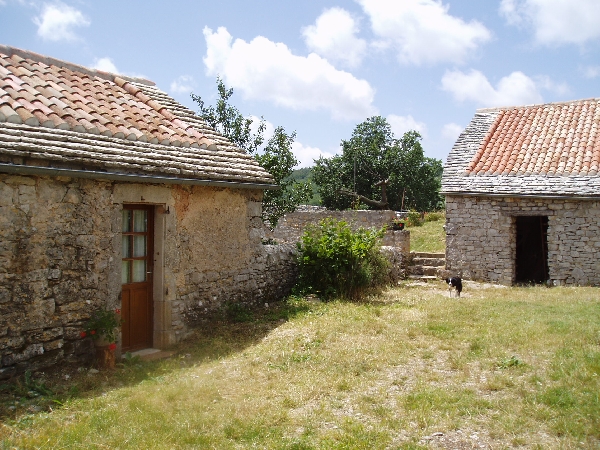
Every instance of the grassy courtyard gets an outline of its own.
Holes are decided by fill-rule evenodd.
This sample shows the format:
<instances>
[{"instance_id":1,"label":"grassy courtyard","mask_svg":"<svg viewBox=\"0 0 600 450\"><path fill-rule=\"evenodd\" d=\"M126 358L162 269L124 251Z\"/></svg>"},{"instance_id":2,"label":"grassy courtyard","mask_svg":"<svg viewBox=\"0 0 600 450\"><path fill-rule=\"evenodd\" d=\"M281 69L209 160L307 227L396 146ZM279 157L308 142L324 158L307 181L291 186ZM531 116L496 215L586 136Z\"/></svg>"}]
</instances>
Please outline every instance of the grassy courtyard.
<instances>
[{"instance_id":1,"label":"grassy courtyard","mask_svg":"<svg viewBox=\"0 0 600 450\"><path fill-rule=\"evenodd\" d=\"M324 303L298 298L258 311L231 311L227 320L211 321L169 359L151 362L129 360L113 371L64 370L52 376L35 375L13 387L2 386L0 448L70 448L359 449L492 448L598 448L600 444L600 298L598 288L504 288L466 283L463 299L449 299L444 285L433 283L425 285L400 285L362 303Z\"/></svg>"}]
</instances>

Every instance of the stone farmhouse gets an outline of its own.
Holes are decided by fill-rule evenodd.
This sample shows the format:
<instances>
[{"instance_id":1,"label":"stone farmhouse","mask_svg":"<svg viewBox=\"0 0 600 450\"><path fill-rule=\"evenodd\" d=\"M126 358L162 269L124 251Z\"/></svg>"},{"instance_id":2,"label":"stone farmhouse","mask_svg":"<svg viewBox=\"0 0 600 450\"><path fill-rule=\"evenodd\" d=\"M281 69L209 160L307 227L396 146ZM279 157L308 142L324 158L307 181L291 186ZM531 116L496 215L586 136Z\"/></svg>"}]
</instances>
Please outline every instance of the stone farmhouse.
<instances>
[{"instance_id":1,"label":"stone farmhouse","mask_svg":"<svg viewBox=\"0 0 600 450\"><path fill-rule=\"evenodd\" d=\"M516 283L549 283L555 285L600 285L600 98L560 103L478 110L451 150L444 168L442 190L446 198L447 269L466 278L510 285Z\"/></svg>"},{"instance_id":2,"label":"stone farmhouse","mask_svg":"<svg viewBox=\"0 0 600 450\"><path fill-rule=\"evenodd\" d=\"M93 310L120 308L124 317L119 351L167 347L185 337L198 317L228 301L252 302L282 296L286 248L262 245L261 202L264 190L275 188L272 177L249 156L214 131L190 111L165 94L150 81L101 72L7 46L0 46L0 380L28 369L38 369L66 360L79 360L89 353L91 343L79 335Z\"/></svg>"}]
</instances>

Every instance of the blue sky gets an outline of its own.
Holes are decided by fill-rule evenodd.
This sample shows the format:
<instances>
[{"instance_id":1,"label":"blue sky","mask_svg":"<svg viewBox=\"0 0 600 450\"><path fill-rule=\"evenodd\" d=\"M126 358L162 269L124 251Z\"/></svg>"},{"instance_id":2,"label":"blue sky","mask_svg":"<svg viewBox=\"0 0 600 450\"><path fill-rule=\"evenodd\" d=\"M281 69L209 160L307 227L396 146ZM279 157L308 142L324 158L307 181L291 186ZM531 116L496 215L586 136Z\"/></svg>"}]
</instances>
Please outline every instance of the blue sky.
<instances>
[{"instance_id":1,"label":"blue sky","mask_svg":"<svg viewBox=\"0 0 600 450\"><path fill-rule=\"evenodd\" d=\"M311 165L313 158L338 152L341 139L349 139L355 126L375 113L387 118L397 136L411 128L421 132L426 156L445 159L460 131L467 125L477 108L552 102L600 96L600 0L341 0L169 1L64 0L60 1L0 0L0 43L25 49L86 66L149 79L185 105L197 111L189 95L192 91L211 105L216 97L215 77L219 74L234 91L232 101L245 115L264 116L271 130L277 124L297 133L294 150L303 167Z\"/></svg>"}]
</instances>

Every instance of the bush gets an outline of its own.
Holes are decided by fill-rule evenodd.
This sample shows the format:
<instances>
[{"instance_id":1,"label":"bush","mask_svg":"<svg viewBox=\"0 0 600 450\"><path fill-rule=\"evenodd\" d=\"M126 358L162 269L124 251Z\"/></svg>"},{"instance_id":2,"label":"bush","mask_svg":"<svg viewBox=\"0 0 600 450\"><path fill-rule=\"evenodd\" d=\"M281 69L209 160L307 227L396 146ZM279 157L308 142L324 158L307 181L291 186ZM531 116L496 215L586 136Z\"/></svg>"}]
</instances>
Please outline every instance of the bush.
<instances>
[{"instance_id":1,"label":"bush","mask_svg":"<svg viewBox=\"0 0 600 450\"><path fill-rule=\"evenodd\" d=\"M297 287L301 293L313 293L325 300L336 298L359 299L369 290L386 283L389 263L380 250L383 230L378 231L361 228L353 232L347 222L330 219L324 219L318 226L312 225L307 227L298 245L299 254L298 259L300 273Z\"/></svg>"},{"instance_id":2,"label":"bush","mask_svg":"<svg viewBox=\"0 0 600 450\"><path fill-rule=\"evenodd\" d=\"M407 224L410 226L419 226L423 225L422 216L422 214L416 211L409 211L407 217Z\"/></svg>"},{"instance_id":3,"label":"bush","mask_svg":"<svg viewBox=\"0 0 600 450\"><path fill-rule=\"evenodd\" d=\"M425 214L425 222L433 222L438 221L444 218L444 213L442 212L429 212Z\"/></svg>"}]
</instances>

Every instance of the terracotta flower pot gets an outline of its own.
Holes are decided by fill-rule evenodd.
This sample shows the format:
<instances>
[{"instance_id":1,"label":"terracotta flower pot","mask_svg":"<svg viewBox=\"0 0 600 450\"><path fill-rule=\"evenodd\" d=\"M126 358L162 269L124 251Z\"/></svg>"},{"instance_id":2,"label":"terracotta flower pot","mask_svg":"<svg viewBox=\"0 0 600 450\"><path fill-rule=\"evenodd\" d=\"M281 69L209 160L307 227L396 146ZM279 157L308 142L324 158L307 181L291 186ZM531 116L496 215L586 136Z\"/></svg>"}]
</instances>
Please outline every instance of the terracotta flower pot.
<instances>
[{"instance_id":1,"label":"terracotta flower pot","mask_svg":"<svg viewBox=\"0 0 600 450\"><path fill-rule=\"evenodd\" d=\"M112 343L114 344L109 344L105 346L96 346L96 363L99 368L104 368L111 369L115 367L115 353L113 348L110 348L116 344Z\"/></svg>"}]
</instances>

